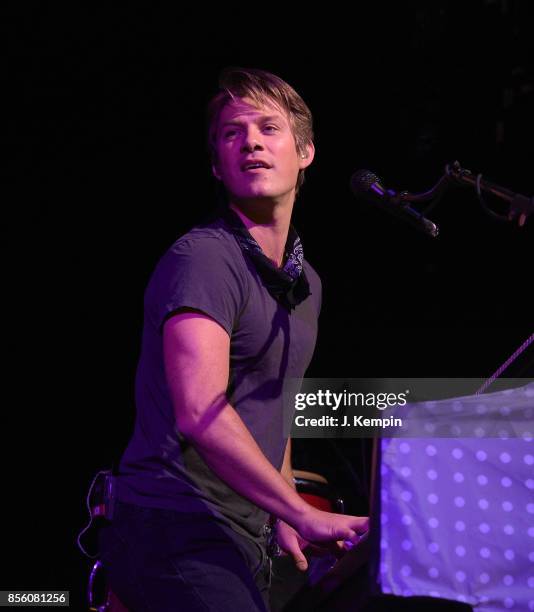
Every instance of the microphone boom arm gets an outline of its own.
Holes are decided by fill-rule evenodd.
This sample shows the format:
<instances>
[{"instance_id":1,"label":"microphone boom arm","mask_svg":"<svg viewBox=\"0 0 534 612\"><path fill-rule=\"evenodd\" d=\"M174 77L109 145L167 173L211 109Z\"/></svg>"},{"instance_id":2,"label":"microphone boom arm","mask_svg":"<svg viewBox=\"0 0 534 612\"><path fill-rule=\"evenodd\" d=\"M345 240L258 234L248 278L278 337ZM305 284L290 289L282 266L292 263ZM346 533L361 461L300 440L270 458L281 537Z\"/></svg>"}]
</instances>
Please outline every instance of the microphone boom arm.
<instances>
[{"instance_id":1,"label":"microphone boom arm","mask_svg":"<svg viewBox=\"0 0 534 612\"><path fill-rule=\"evenodd\" d=\"M451 184L475 187L480 200L482 191L493 195L507 202L510 208L507 216L500 216L492 211L488 211L494 216L503 220L512 221L517 218L519 226L523 226L529 214L534 213L534 197L529 197L512 191L504 187L482 178L481 174L476 176L470 171L461 167L458 161L445 165L445 173L433 187L426 192L418 193L401 192L398 196L400 205L404 202L416 203L432 202L423 212L426 212L435 205Z\"/></svg>"}]
</instances>

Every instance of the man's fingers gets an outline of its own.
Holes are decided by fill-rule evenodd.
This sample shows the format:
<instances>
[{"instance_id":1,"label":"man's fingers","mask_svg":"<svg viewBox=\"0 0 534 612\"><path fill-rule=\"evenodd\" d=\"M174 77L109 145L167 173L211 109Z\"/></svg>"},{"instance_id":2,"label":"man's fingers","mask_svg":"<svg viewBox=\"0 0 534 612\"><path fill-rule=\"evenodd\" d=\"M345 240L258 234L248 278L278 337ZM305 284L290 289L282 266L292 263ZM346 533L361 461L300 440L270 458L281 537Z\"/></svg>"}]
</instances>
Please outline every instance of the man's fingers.
<instances>
[{"instance_id":1,"label":"man's fingers","mask_svg":"<svg viewBox=\"0 0 534 612\"><path fill-rule=\"evenodd\" d=\"M333 540L338 541L357 541L358 535L355 530L348 528L344 528L346 529L339 530L336 536Z\"/></svg>"},{"instance_id":2,"label":"man's fingers","mask_svg":"<svg viewBox=\"0 0 534 612\"><path fill-rule=\"evenodd\" d=\"M355 544L358 542L360 536L366 533L369 528L369 519L366 517L352 517L352 520L344 528L340 529L335 540L347 540Z\"/></svg>"},{"instance_id":3,"label":"man's fingers","mask_svg":"<svg viewBox=\"0 0 534 612\"><path fill-rule=\"evenodd\" d=\"M369 519L366 517L358 517L358 521L353 524L351 528L347 529L346 531L339 539L347 541L354 545L358 543L362 536L368 532L369 526Z\"/></svg>"},{"instance_id":4,"label":"man's fingers","mask_svg":"<svg viewBox=\"0 0 534 612\"><path fill-rule=\"evenodd\" d=\"M343 557L349 548L348 549L345 545L345 541L340 540L342 541L337 541L334 543L333 550L333 554L338 558L339 558Z\"/></svg>"},{"instance_id":5,"label":"man's fingers","mask_svg":"<svg viewBox=\"0 0 534 612\"><path fill-rule=\"evenodd\" d=\"M308 568L308 563L306 557L301 553L300 555L296 554L293 554L293 558L297 567L300 571L306 571Z\"/></svg>"},{"instance_id":6,"label":"man's fingers","mask_svg":"<svg viewBox=\"0 0 534 612\"><path fill-rule=\"evenodd\" d=\"M358 544L361 538L361 537L356 531L350 530L350 533L345 537L343 537L343 541L347 549L351 549L354 545Z\"/></svg>"},{"instance_id":7,"label":"man's fingers","mask_svg":"<svg viewBox=\"0 0 534 612\"><path fill-rule=\"evenodd\" d=\"M367 535L369 527L369 521L368 517L343 515L315 510L315 514L310 510L310 520L308 524L304 523L301 535L309 541L320 545L325 542L330 541L345 541L354 545L358 544L361 538Z\"/></svg>"},{"instance_id":8,"label":"man's fingers","mask_svg":"<svg viewBox=\"0 0 534 612\"><path fill-rule=\"evenodd\" d=\"M353 527L354 530L360 535L364 534L365 533L369 530L369 518L367 517L358 517L358 521Z\"/></svg>"},{"instance_id":9,"label":"man's fingers","mask_svg":"<svg viewBox=\"0 0 534 612\"><path fill-rule=\"evenodd\" d=\"M295 539L288 548L287 552L292 556L296 566L299 570L304 571L308 569L308 564L307 560L299 546L297 539Z\"/></svg>"}]
</instances>

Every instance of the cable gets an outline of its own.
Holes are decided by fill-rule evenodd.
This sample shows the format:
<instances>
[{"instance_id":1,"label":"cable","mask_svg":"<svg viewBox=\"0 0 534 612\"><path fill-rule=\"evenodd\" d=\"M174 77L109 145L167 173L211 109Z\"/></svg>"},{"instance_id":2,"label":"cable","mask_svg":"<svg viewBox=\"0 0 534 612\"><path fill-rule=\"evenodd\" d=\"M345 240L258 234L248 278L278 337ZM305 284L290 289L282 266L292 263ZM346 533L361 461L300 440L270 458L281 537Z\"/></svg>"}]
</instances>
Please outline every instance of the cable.
<instances>
[{"instance_id":1,"label":"cable","mask_svg":"<svg viewBox=\"0 0 534 612\"><path fill-rule=\"evenodd\" d=\"M534 332L510 357L510 358L503 363L489 379L476 391L475 395L481 394L501 375L503 371L507 369L524 350L526 350L531 343L534 342Z\"/></svg>"},{"instance_id":2,"label":"cable","mask_svg":"<svg viewBox=\"0 0 534 612\"><path fill-rule=\"evenodd\" d=\"M94 477L89 488L86 499L86 506L90 517L89 522L82 530L78 535L76 540L78 547L84 555L91 559L95 559L99 556L98 554L92 555L87 552L81 543L81 539L86 532L90 529L93 523L93 515L91 510L90 499L94 485L98 478L102 474L107 474L109 470L100 470Z\"/></svg>"}]
</instances>

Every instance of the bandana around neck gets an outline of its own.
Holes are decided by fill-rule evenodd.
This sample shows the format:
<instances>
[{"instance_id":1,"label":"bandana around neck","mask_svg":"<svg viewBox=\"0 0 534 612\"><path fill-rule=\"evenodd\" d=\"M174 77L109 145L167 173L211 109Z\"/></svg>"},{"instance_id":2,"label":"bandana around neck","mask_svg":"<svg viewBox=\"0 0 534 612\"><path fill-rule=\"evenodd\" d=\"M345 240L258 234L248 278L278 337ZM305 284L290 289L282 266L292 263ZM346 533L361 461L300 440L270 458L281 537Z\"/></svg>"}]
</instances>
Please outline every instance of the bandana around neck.
<instances>
[{"instance_id":1,"label":"bandana around neck","mask_svg":"<svg viewBox=\"0 0 534 612\"><path fill-rule=\"evenodd\" d=\"M283 268L276 268L270 259L266 257L258 243L249 232L236 212L228 207L221 215L230 228L240 247L252 260L265 286L271 295L280 303L288 309L292 309L310 295L309 284L303 268L303 249L301 241L294 228L290 226L285 247L285 263Z\"/></svg>"}]
</instances>

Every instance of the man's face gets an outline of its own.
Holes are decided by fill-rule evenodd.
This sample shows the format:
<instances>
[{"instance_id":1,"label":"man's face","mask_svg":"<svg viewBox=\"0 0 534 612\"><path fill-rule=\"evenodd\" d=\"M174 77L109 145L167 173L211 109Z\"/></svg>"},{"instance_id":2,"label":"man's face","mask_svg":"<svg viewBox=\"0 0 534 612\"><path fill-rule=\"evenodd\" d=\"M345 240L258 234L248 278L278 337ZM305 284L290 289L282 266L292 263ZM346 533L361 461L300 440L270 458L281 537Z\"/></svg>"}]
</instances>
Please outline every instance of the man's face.
<instances>
[{"instance_id":1,"label":"man's face","mask_svg":"<svg viewBox=\"0 0 534 612\"><path fill-rule=\"evenodd\" d=\"M300 154L297 152L295 140L286 114L274 104L256 106L247 98L239 98L226 105L220 113L216 135L216 147L217 159L213 166L214 175L222 181L228 192L231 201L264 198L282 201L286 198L294 199L297 179L299 171L307 167L313 159L313 144Z\"/></svg>"}]
</instances>

